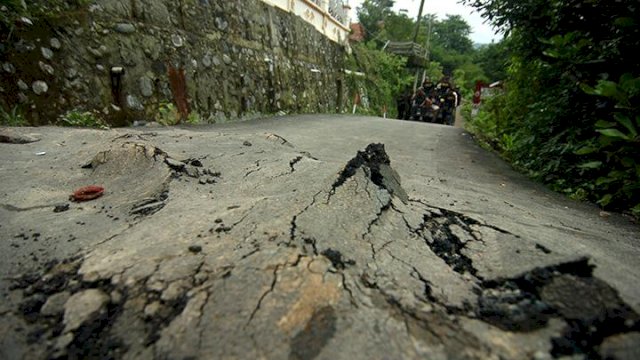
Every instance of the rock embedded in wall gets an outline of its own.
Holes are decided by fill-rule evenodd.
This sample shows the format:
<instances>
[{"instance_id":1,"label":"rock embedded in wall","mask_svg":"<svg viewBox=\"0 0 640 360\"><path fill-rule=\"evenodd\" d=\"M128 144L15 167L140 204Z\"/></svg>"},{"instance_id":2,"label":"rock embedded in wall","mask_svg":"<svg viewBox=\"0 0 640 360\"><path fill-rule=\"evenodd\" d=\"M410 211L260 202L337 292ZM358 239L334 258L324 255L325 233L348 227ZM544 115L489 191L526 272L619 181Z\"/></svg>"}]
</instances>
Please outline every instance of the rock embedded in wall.
<instances>
[{"instance_id":1,"label":"rock embedded in wall","mask_svg":"<svg viewBox=\"0 0 640 360\"><path fill-rule=\"evenodd\" d=\"M50 49L45 47L41 47L41 51L42 55L45 59L50 60L53 58L53 51Z\"/></svg>"},{"instance_id":2,"label":"rock embedded in wall","mask_svg":"<svg viewBox=\"0 0 640 360\"><path fill-rule=\"evenodd\" d=\"M38 81L33 82L32 87L33 92L37 95L41 95L47 92L49 88L46 82L40 80Z\"/></svg>"},{"instance_id":3,"label":"rock embedded in wall","mask_svg":"<svg viewBox=\"0 0 640 360\"><path fill-rule=\"evenodd\" d=\"M115 25L114 30L119 33L126 34L130 34L135 33L136 29L134 25L129 23L120 23Z\"/></svg>"},{"instance_id":4,"label":"rock embedded in wall","mask_svg":"<svg viewBox=\"0 0 640 360\"><path fill-rule=\"evenodd\" d=\"M153 94L153 85L152 81L149 77L145 76L144 76L140 78L139 82L140 86L140 90L143 96L148 97L152 96Z\"/></svg>"},{"instance_id":5,"label":"rock embedded in wall","mask_svg":"<svg viewBox=\"0 0 640 360\"><path fill-rule=\"evenodd\" d=\"M56 38L51 38L50 41L50 45L52 49L56 50L60 50L61 48L61 41Z\"/></svg>"}]
</instances>

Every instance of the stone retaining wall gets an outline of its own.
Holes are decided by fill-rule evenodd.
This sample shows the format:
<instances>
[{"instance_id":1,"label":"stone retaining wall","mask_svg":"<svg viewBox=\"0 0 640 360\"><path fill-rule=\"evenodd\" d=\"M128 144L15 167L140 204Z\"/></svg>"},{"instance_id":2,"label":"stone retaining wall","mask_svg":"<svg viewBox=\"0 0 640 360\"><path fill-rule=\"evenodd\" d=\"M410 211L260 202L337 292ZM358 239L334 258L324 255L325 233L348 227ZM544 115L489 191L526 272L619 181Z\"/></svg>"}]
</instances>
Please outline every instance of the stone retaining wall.
<instances>
[{"instance_id":1,"label":"stone retaining wall","mask_svg":"<svg viewBox=\"0 0 640 360\"><path fill-rule=\"evenodd\" d=\"M300 18L256 0L235 1L217 0L99 0L80 6L69 0L46 16L16 20L9 36L1 35L2 45L0 49L1 104L8 112L15 104L33 124L55 123L60 115L73 111L93 111L112 125L124 125L136 120L155 120L173 103L176 110L204 122L222 122L283 111L289 113L334 112L342 101L342 72L345 48L329 40Z\"/></svg>"}]
</instances>

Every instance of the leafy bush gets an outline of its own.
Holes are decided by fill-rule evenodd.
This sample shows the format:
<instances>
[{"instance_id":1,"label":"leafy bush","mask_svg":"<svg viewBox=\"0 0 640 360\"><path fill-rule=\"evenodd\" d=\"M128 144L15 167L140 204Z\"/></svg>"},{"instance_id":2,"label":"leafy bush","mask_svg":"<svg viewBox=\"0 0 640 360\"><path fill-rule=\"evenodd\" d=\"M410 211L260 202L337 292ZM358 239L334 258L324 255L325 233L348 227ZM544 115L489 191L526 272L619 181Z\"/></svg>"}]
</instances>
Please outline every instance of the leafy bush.
<instances>
[{"instance_id":1,"label":"leafy bush","mask_svg":"<svg viewBox=\"0 0 640 360\"><path fill-rule=\"evenodd\" d=\"M200 115L197 112L193 111L191 112L190 112L186 120L187 123L189 124L196 125L202 122Z\"/></svg>"},{"instance_id":2,"label":"leafy bush","mask_svg":"<svg viewBox=\"0 0 640 360\"><path fill-rule=\"evenodd\" d=\"M81 112L77 110L73 110L61 116L60 119L59 124L63 126L78 127L84 127L105 128L107 127L105 123L92 112Z\"/></svg>"},{"instance_id":3,"label":"leafy bush","mask_svg":"<svg viewBox=\"0 0 640 360\"><path fill-rule=\"evenodd\" d=\"M588 94L610 100L615 103L613 112L610 118L598 120L595 124L595 130L599 135L574 152L585 157L585 162L579 165L590 173L591 177L596 178L594 191L598 198L597 202L603 206L613 205L618 208L630 205L632 211L636 216L640 216L640 160L638 156L640 152L640 78L626 72L617 82L604 80L600 80L594 88L583 84L582 89Z\"/></svg>"},{"instance_id":4,"label":"leafy bush","mask_svg":"<svg viewBox=\"0 0 640 360\"><path fill-rule=\"evenodd\" d=\"M27 122L20 110L18 106L14 106L10 112L6 112L5 110L0 107L0 125L7 126L26 126Z\"/></svg>"},{"instance_id":5,"label":"leafy bush","mask_svg":"<svg viewBox=\"0 0 640 360\"><path fill-rule=\"evenodd\" d=\"M499 107L485 107L486 115L479 115L475 125L519 168L557 190L574 198L594 201L606 208L633 212L636 216L640 216L640 168L638 164L640 119L638 70L640 66L640 59L633 52L640 44L640 24L637 19L637 0L618 0L614 6L606 2L579 0L535 0L524 2L517 0L462 0L477 7L492 24L509 32L507 43L511 54L504 105Z\"/></svg>"},{"instance_id":6,"label":"leafy bush","mask_svg":"<svg viewBox=\"0 0 640 360\"><path fill-rule=\"evenodd\" d=\"M156 120L160 124L166 126L172 126L178 124L180 120L180 115L177 109L173 103L163 103L165 102L159 104L157 111Z\"/></svg>"},{"instance_id":7,"label":"leafy bush","mask_svg":"<svg viewBox=\"0 0 640 360\"><path fill-rule=\"evenodd\" d=\"M389 116L394 116L396 112L395 105L395 97L402 92L413 83L413 79L406 69L406 59L375 49L375 45L372 43L368 45L364 44L358 44L353 47L353 53L347 62L349 68L364 73L364 77L353 75L348 78L348 86L352 92L350 96L357 91L362 95L366 95L366 101L369 106L363 106L358 108L360 112L367 114L373 114L380 115L384 106L388 109Z\"/></svg>"}]
</instances>

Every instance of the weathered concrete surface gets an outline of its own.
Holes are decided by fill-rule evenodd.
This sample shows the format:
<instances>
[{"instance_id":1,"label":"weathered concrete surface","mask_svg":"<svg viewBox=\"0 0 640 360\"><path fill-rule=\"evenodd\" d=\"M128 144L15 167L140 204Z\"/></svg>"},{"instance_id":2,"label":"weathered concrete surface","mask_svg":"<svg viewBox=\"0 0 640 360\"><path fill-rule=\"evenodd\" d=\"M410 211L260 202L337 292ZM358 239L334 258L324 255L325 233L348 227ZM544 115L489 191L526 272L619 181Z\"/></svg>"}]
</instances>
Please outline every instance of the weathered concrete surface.
<instances>
[{"instance_id":1,"label":"weathered concrete surface","mask_svg":"<svg viewBox=\"0 0 640 360\"><path fill-rule=\"evenodd\" d=\"M603 219L595 207L570 201L526 180L494 156L478 148L462 130L444 126L370 118L308 116L281 118L211 127L93 130L49 128L11 129L15 133L38 137L41 141L24 144L0 144L0 269L5 276L0 282L0 358L96 357L132 359L217 358L363 359L404 358L449 359L543 359L566 356L581 358L637 358L640 304L638 227L616 214ZM92 183L106 188L103 196L87 203L69 203L71 190Z\"/></svg>"}]
</instances>

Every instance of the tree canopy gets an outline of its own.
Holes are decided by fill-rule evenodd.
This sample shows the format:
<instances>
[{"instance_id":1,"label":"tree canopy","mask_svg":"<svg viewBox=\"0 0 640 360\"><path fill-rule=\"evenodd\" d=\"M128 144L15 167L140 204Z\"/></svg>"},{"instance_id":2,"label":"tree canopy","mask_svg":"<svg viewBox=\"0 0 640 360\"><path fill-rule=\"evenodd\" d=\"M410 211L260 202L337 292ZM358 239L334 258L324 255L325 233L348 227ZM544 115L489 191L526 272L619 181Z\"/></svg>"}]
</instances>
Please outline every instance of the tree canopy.
<instances>
[{"instance_id":1,"label":"tree canopy","mask_svg":"<svg viewBox=\"0 0 640 360\"><path fill-rule=\"evenodd\" d=\"M364 0L362 6L357 8L357 13L359 21L364 28L368 36L372 38L376 37L384 27L386 18L393 14L392 8L395 2L394 0Z\"/></svg>"},{"instance_id":2,"label":"tree canopy","mask_svg":"<svg viewBox=\"0 0 640 360\"><path fill-rule=\"evenodd\" d=\"M471 27L460 15L448 15L443 21L435 21L432 25L432 39L433 43L437 44L446 50L456 52L460 54L470 54L473 50L473 44L470 38L471 32Z\"/></svg>"},{"instance_id":3,"label":"tree canopy","mask_svg":"<svg viewBox=\"0 0 640 360\"><path fill-rule=\"evenodd\" d=\"M470 38L471 27L460 15L449 15L443 19L438 19L435 14L426 14L421 19L421 24L416 42L420 45L429 49L429 56L430 64L426 74L438 78L444 74L455 77L454 81L469 92L476 80L487 80L483 67L473 63L476 51ZM378 48L382 48L387 41L406 42L413 41L416 27L416 20L408 17L405 13L396 13L392 11L394 1L374 0L366 0L358 10L358 16L359 20L367 30L367 41L374 44ZM500 65L492 65L494 73Z\"/></svg>"}]
</instances>

